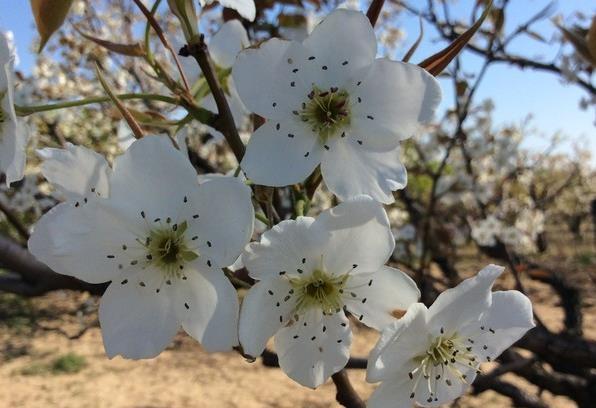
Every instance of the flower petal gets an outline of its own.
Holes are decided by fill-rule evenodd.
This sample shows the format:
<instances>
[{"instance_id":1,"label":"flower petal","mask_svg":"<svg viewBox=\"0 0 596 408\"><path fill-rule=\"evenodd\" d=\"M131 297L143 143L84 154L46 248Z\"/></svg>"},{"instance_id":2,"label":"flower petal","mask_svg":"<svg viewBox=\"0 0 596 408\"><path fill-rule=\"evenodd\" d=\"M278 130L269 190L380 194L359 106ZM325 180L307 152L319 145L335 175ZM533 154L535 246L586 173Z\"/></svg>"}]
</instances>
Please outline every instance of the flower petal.
<instances>
[{"instance_id":1,"label":"flower petal","mask_svg":"<svg viewBox=\"0 0 596 408\"><path fill-rule=\"evenodd\" d=\"M119 265L128 263L118 259L122 252L122 244L136 244L136 235L127 228L126 223L110 214L105 207L96 201L91 201L87 204L79 203L63 203L55 207L43 216L37 223L28 244L30 252L38 259L59 273L76 277L90 283L102 283L116 278L121 272ZM130 260L131 254L126 253L126 259Z\"/></svg>"},{"instance_id":2,"label":"flower petal","mask_svg":"<svg viewBox=\"0 0 596 408\"><path fill-rule=\"evenodd\" d=\"M491 289L495 280L500 276L505 268L495 265L489 265L484 268L475 276L465 280L455 287L447 290L441 293L429 309L429 327L437 336L442 327L448 333L456 331L467 323L473 321L477 321L480 316L490 307L491 301Z\"/></svg>"},{"instance_id":3,"label":"flower petal","mask_svg":"<svg viewBox=\"0 0 596 408\"><path fill-rule=\"evenodd\" d=\"M270 278L256 283L245 296L242 303L239 326L239 338L245 354L255 357L261 355L269 338L273 336L282 326L288 323L295 305L295 300L289 296L289 291L293 288L287 279L279 278Z\"/></svg>"},{"instance_id":4,"label":"flower petal","mask_svg":"<svg viewBox=\"0 0 596 408\"><path fill-rule=\"evenodd\" d=\"M352 102L352 119L356 127L364 133L368 124L375 124L370 130L370 138L376 137L376 133L388 137L379 130L384 128L386 132L393 132L396 142L410 137L420 130L420 126L430 121L441 99L441 89L436 79L426 71L416 65L384 59L377 59L367 71L354 79L349 91Z\"/></svg>"},{"instance_id":5,"label":"flower petal","mask_svg":"<svg viewBox=\"0 0 596 408\"><path fill-rule=\"evenodd\" d=\"M199 271L187 268L185 274L186 280L177 280L175 286L174 307L176 311L177 317L185 331L199 342L205 350L209 352L228 351L238 344L237 326L238 322L238 300L236 290L221 270L216 269Z\"/></svg>"},{"instance_id":6,"label":"flower petal","mask_svg":"<svg viewBox=\"0 0 596 408\"><path fill-rule=\"evenodd\" d=\"M216 34L209 40L209 52L215 64L222 68L232 68L237 55L241 50L250 44L246 30L239 20L230 20L223 24Z\"/></svg>"},{"instance_id":7,"label":"flower petal","mask_svg":"<svg viewBox=\"0 0 596 408\"><path fill-rule=\"evenodd\" d=\"M316 76L312 79L320 88L325 89L333 86L342 88L348 79L361 69L373 63L378 48L374 31L367 17L360 11L337 9L332 12L317 25L303 44L311 53L313 57L311 64L316 65Z\"/></svg>"},{"instance_id":8,"label":"flower petal","mask_svg":"<svg viewBox=\"0 0 596 408\"><path fill-rule=\"evenodd\" d=\"M152 217L162 217L173 216L182 205L183 197L198 184L196 172L188 160L180 151L176 149L168 138L160 136L146 136L134 142L124 154L116 158L113 168L113 174L110 181L110 197L115 207L131 216L137 216L139 211L143 210Z\"/></svg>"},{"instance_id":9,"label":"flower petal","mask_svg":"<svg viewBox=\"0 0 596 408\"><path fill-rule=\"evenodd\" d=\"M322 159L321 170L325 183L329 189L342 200L347 200L358 195L365 194L382 203L389 204L394 202L392 191L405 188L407 181L407 175L406 170L400 160L400 152L399 148L385 152L371 152L350 141L345 142L342 141L332 144L330 151L326 152Z\"/></svg>"},{"instance_id":10,"label":"flower petal","mask_svg":"<svg viewBox=\"0 0 596 408\"><path fill-rule=\"evenodd\" d=\"M413 391L415 394L415 400L418 405L426 407L440 407L458 398L464 394L476 377L476 370L472 367L463 367L457 366L462 376L465 376L465 381L462 381L460 377L451 370L439 370L438 367L431 371L431 378L434 393L430 394L428 380L423 378L418 382L417 386ZM437 372L441 377L439 380L433 381ZM411 386L413 381L409 381Z\"/></svg>"},{"instance_id":11,"label":"flower petal","mask_svg":"<svg viewBox=\"0 0 596 408\"><path fill-rule=\"evenodd\" d=\"M302 125L291 121L281 123L269 120L252 135L247 147L246 153L242 160L241 165L247 177L257 184L280 187L301 182L308 177L320 162L322 149L313 133Z\"/></svg>"},{"instance_id":12,"label":"flower petal","mask_svg":"<svg viewBox=\"0 0 596 408\"><path fill-rule=\"evenodd\" d=\"M171 342L179 327L174 307L172 303L173 297L168 296L164 293L158 295L138 285L121 285L113 282L107 289L100 302L99 317L105 349L109 359L119 355L133 359L152 358L158 355Z\"/></svg>"},{"instance_id":13,"label":"flower petal","mask_svg":"<svg viewBox=\"0 0 596 408\"><path fill-rule=\"evenodd\" d=\"M22 120L17 119L17 122L7 121L3 124L2 134L0 134L0 173L4 172L7 186L9 186L14 182L21 180L24 176L26 161L26 149L30 135L28 127Z\"/></svg>"},{"instance_id":14,"label":"flower petal","mask_svg":"<svg viewBox=\"0 0 596 408\"><path fill-rule=\"evenodd\" d=\"M512 290L508 291L499 291L492 293L492 304L486 313L477 321L461 329L462 335L474 339L473 351L485 361L494 359L523 336L529 330L535 326L533 319L532 305L529 299L518 291Z\"/></svg>"},{"instance_id":15,"label":"flower petal","mask_svg":"<svg viewBox=\"0 0 596 408\"><path fill-rule=\"evenodd\" d=\"M254 21L256 14L256 10L254 0L218 0L219 3L224 7L230 8L235 10L243 17L250 21Z\"/></svg>"},{"instance_id":16,"label":"flower petal","mask_svg":"<svg viewBox=\"0 0 596 408\"><path fill-rule=\"evenodd\" d=\"M408 373L411 367L412 359L423 353L427 350L431 340L426 326L428 309L421 303L414 303L408 309L404 316L384 329L379 340L369 355L366 378L369 383L396 377L400 380L409 380Z\"/></svg>"},{"instance_id":17,"label":"flower petal","mask_svg":"<svg viewBox=\"0 0 596 408\"><path fill-rule=\"evenodd\" d=\"M103 156L87 148L67 143L66 149L48 148L40 149L37 153L43 160L41 171L45 178L62 192L68 200L79 200L93 192L105 197L109 195L108 177L111 171L107 162Z\"/></svg>"},{"instance_id":18,"label":"flower petal","mask_svg":"<svg viewBox=\"0 0 596 408\"><path fill-rule=\"evenodd\" d=\"M180 218L188 220L188 236L197 236L195 244L199 246L199 255L206 260L209 260L219 267L225 267L234 263L252 236L254 220L254 211L251 200L251 189L236 177L215 177L202 183L189 195L188 199L180 213Z\"/></svg>"},{"instance_id":19,"label":"flower petal","mask_svg":"<svg viewBox=\"0 0 596 408\"><path fill-rule=\"evenodd\" d=\"M347 201L321 213L316 222L320 228L329 232L332 236L324 248L323 262L326 270L333 274L374 272L383 266L392 254L395 244L387 215L381 204L364 195L353 200Z\"/></svg>"},{"instance_id":20,"label":"flower petal","mask_svg":"<svg viewBox=\"0 0 596 408\"><path fill-rule=\"evenodd\" d=\"M248 109L266 118L284 121L296 119L296 113L302 109L302 104L308 100L308 95L312 90L313 78L316 78L319 70L312 63L310 52L301 43L280 40L275 38L267 41L258 48L248 48L239 53L232 71L232 75L240 97Z\"/></svg>"},{"instance_id":21,"label":"flower petal","mask_svg":"<svg viewBox=\"0 0 596 408\"><path fill-rule=\"evenodd\" d=\"M412 304L418 301L420 293L414 281L407 275L401 271L384 265L378 271L368 274L360 274L350 277L346 288L344 297L345 305L349 311L357 317L361 317L360 321L370 327L380 330L395 321Z\"/></svg>"},{"instance_id":22,"label":"flower petal","mask_svg":"<svg viewBox=\"0 0 596 408\"><path fill-rule=\"evenodd\" d=\"M300 320L291 325L282 328L275 336L275 347L278 354L280 367L290 378L305 386L315 388L324 383L330 376L343 368L349 359L349 351L352 335L348 320L343 311L332 315L323 315L320 310L312 309L305 313Z\"/></svg>"},{"instance_id":23,"label":"flower petal","mask_svg":"<svg viewBox=\"0 0 596 408\"><path fill-rule=\"evenodd\" d=\"M283 275L296 276L300 274L297 270L310 271L319 265L322 248L329 238L329 233L319 227L312 217L299 217L295 220L285 220L262 234L260 243L252 243L247 246L243 255L242 260L252 277L256 279L265 279Z\"/></svg>"},{"instance_id":24,"label":"flower petal","mask_svg":"<svg viewBox=\"0 0 596 408\"><path fill-rule=\"evenodd\" d=\"M377 387L367 402L367 408L412 408L412 399L410 398L411 390L411 384L405 380L398 381L392 380L387 380Z\"/></svg>"}]
</instances>

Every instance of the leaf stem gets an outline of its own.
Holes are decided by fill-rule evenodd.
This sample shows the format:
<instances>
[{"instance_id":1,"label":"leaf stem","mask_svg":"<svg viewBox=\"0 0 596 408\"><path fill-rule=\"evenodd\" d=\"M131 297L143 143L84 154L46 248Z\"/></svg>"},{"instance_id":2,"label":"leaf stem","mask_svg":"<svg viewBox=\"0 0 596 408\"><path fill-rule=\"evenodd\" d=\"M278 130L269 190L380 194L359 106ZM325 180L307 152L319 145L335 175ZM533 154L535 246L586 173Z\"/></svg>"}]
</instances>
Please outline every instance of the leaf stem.
<instances>
[{"instance_id":1,"label":"leaf stem","mask_svg":"<svg viewBox=\"0 0 596 408\"><path fill-rule=\"evenodd\" d=\"M82 106L99 103L110 102L111 100L109 96L96 96L77 100L52 103L51 104L27 106L20 106L15 104L15 110L19 116L27 116L35 113L44 112L61 109ZM159 101L175 105L179 104L177 99L159 94L142 94L129 93L117 95L118 99L123 100L138 99Z\"/></svg>"}]
</instances>

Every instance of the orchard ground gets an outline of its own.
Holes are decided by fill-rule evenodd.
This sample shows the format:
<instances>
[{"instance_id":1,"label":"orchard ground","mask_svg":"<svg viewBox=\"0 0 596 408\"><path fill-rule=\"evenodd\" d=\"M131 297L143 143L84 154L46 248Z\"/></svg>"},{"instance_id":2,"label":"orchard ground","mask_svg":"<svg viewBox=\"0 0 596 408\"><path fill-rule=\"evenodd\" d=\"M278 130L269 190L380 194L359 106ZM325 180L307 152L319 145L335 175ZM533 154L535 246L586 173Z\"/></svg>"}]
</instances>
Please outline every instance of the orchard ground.
<instances>
[{"instance_id":1,"label":"orchard ground","mask_svg":"<svg viewBox=\"0 0 596 408\"><path fill-rule=\"evenodd\" d=\"M300 386L289 379L279 369L264 367L259 359L251 365L234 352L213 354L204 353L196 341L181 333L161 356L151 360L131 361L118 358L110 360L105 356L96 317L98 299L87 294L61 291L30 300L0 293L0 407L121 408L182 408L191 407L256 408L261 407L294 408L299 407L320 408L337 407L334 384L330 381L315 391ZM584 315L584 332L587 339L596 339L596 245L592 231L586 231L583 243L574 242L570 234L558 228L549 232L550 246L546 254L536 257L550 267L567 271L572 282L582 288ZM559 331L563 325L563 313L556 294L547 286L523 276L523 280L536 311L551 331ZM505 397L489 391L473 398L465 397L454 403L452 407L509 407L511 402ZM377 333L362 326L356 326L351 355L364 358L377 340ZM462 253L458 267L468 277L492 261L482 257L471 247ZM365 383L365 370L349 370L354 386L365 399L376 386ZM550 408L575 407L574 403L564 397L549 395L546 391L543 395ZM509 373L503 378L534 394L538 389ZM496 289L512 289L514 285L510 272L505 274L497 283ZM485 372L492 368L484 365Z\"/></svg>"}]
</instances>

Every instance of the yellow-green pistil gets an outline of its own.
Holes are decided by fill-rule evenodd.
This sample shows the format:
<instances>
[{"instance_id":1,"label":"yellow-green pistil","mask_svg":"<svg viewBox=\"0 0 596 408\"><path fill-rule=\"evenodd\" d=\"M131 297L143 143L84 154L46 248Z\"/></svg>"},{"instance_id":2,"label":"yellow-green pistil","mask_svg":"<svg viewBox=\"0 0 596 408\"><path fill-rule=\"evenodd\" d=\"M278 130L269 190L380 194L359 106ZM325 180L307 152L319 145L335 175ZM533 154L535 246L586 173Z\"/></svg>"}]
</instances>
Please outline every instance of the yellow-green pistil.
<instances>
[{"instance_id":1,"label":"yellow-green pistil","mask_svg":"<svg viewBox=\"0 0 596 408\"><path fill-rule=\"evenodd\" d=\"M289 280L295 293L297 300L295 312L300 313L312 308L319 308L326 314L336 313L343 307L342 294L346 283L348 279L348 275L335 276L331 275L320 269L315 269L311 275L303 278L294 278Z\"/></svg>"},{"instance_id":2,"label":"yellow-green pistil","mask_svg":"<svg viewBox=\"0 0 596 408\"><path fill-rule=\"evenodd\" d=\"M309 124L314 132L318 134L320 142L325 145L328 139L341 133L341 129L349 125L350 121L350 112L349 95L345 90L341 90L337 88L331 88L328 90L322 90L314 86L313 89L308 95L309 102L303 103L302 109L299 113L301 120Z\"/></svg>"},{"instance_id":3,"label":"yellow-green pistil","mask_svg":"<svg viewBox=\"0 0 596 408\"><path fill-rule=\"evenodd\" d=\"M437 399L437 381L444 381L448 387L452 385L450 377L445 374L448 372L462 382L467 382L467 377L462 371L468 368L477 370L480 362L477 356L472 350L473 339L468 339L465 341L460 337L456 333L448 336L443 334L443 329L441 329L441 335L434 339L430 346L425 353L413 358L418 368L408 373L410 379L414 381L413 390L409 398L415 398L415 390L420 380L425 381L429 384L427 388L429 393L426 400L429 403ZM488 357L486 361L491 361Z\"/></svg>"},{"instance_id":4,"label":"yellow-green pistil","mask_svg":"<svg viewBox=\"0 0 596 408\"><path fill-rule=\"evenodd\" d=\"M146 240L145 245L147 253L146 257L149 263L159 269L168 277L181 277L184 264L198 258L199 254L194 250L190 249L185 238L185 232L188 226L186 221L178 225L176 224L170 227L158 228L151 230Z\"/></svg>"}]
</instances>

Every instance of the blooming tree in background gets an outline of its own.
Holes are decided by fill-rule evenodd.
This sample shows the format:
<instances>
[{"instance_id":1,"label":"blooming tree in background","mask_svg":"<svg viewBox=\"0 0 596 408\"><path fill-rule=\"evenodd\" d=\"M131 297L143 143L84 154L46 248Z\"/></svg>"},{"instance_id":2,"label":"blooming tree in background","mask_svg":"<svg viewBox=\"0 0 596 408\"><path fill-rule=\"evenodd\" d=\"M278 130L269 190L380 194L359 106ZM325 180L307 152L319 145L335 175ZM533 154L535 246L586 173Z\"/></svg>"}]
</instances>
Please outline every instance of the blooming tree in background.
<instances>
[{"instance_id":1,"label":"blooming tree in background","mask_svg":"<svg viewBox=\"0 0 596 408\"><path fill-rule=\"evenodd\" d=\"M339 403L347 407L388 407L437 406L454 401L474 385L475 392L492 388L529 407L530 400L482 373L483 363L524 359L509 348L531 330L534 335L524 346L557 370L567 373L554 358L576 348L569 358L580 363L593 345L576 336L575 343L551 333L534 313L518 273L522 256L545 250L545 212L569 183L589 191L589 171L571 164L558 170L566 183L557 190L536 169L552 167L520 150L521 129L511 127L495 130L490 121L491 105L472 105L472 97L486 69L506 47L498 17L508 2L477 2L472 25L454 26L445 10L445 24L440 24L434 6L423 12L399 1L400 7L436 24L449 44L417 65L408 62L422 39L422 34L400 62L386 57L401 35L386 25L395 9L382 13L383 1L374 0L365 14L353 3L303 13L289 24L267 25L267 10L250 0L220 0L223 11L209 1L173 0L152 2L151 9L140 0L116 2L115 8L66 0L53 8L41 0L31 2L44 50L26 90L15 89L15 53L7 34L0 35L0 170L7 184L0 209L27 244L49 288L78 288L102 294L99 317L106 355L135 359L154 358L166 348L181 327L208 352L235 351L250 361L272 354L266 343L273 336L278 367L300 385L316 388L333 378ZM368 382L382 382L366 404L354 390L343 368L351 366L352 327L361 323L381 333L366 363ZM517 290L491 291L504 268L491 264L469 279L461 280L453 262L458 245L467 240L476 244L480 251L509 263ZM442 96L437 76L447 71L456 84L456 107L437 122L434 116ZM556 24L589 65L594 46L594 23L585 35ZM461 69L459 55L465 46L488 58L473 84ZM24 173L26 159L45 177L44 199L22 200L26 186L38 184ZM23 248L1 241L9 269L19 270ZM72 30L64 53L53 59L52 35ZM494 29L483 49L472 39L487 17ZM9 209L18 204L24 214L35 206L32 234ZM433 284L429 264L435 263L446 277L441 294ZM592 93L581 64L572 80ZM101 103L109 105L105 110L85 109L77 122L72 109ZM81 72L59 70L61 64L76 61ZM112 35L125 16L127 23L121 39ZM33 133L38 154L29 154L26 146ZM81 134L95 134L92 143ZM22 179L19 189L9 187Z\"/></svg>"}]
</instances>

